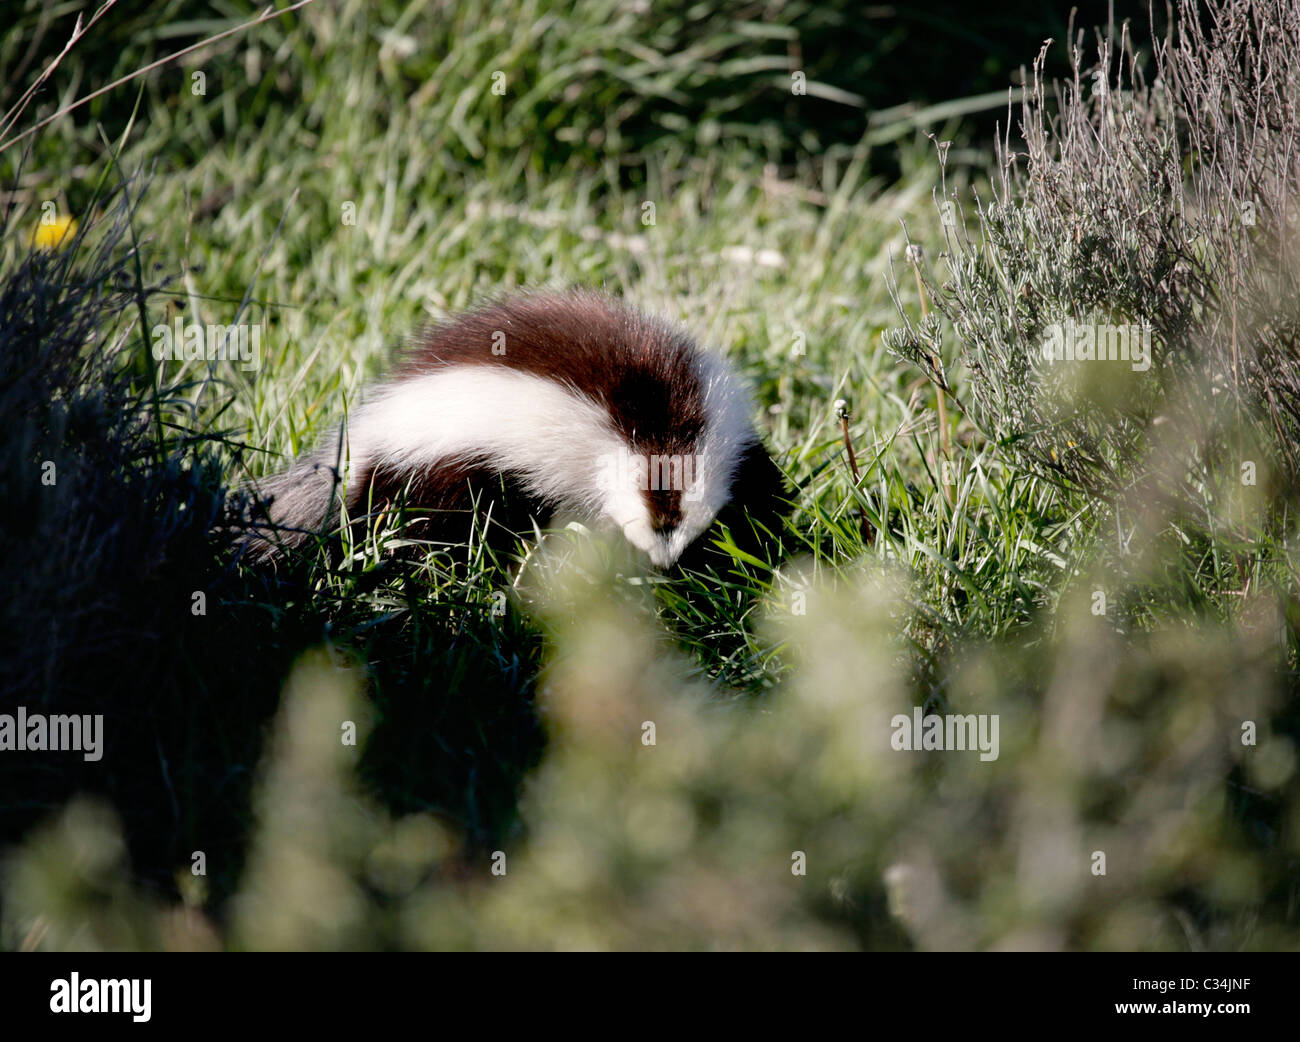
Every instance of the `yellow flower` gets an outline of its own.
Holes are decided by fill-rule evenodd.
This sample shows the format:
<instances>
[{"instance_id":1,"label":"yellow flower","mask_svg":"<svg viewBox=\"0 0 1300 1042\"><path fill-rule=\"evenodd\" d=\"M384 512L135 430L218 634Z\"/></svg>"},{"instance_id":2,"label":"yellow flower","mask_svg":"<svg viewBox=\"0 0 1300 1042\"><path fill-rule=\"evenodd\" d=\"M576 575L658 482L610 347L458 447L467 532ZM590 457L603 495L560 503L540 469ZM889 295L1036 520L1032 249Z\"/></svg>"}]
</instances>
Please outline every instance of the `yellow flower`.
<instances>
[{"instance_id":1,"label":"yellow flower","mask_svg":"<svg viewBox=\"0 0 1300 1042\"><path fill-rule=\"evenodd\" d=\"M33 230L29 238L29 244L39 249L47 250L60 248L70 243L75 235L77 228L77 221L70 216L59 216L49 223L42 220Z\"/></svg>"}]
</instances>

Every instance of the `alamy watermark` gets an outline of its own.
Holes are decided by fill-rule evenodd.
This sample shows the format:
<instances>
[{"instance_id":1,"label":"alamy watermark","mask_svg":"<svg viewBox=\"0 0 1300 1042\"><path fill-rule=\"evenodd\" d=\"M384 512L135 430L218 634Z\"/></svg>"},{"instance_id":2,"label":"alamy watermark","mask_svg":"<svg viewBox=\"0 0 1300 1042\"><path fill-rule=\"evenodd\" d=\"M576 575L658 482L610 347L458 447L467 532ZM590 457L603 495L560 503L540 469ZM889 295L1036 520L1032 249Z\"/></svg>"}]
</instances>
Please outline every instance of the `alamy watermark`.
<instances>
[{"instance_id":1,"label":"alamy watermark","mask_svg":"<svg viewBox=\"0 0 1300 1042\"><path fill-rule=\"evenodd\" d=\"M103 714L48 715L40 713L28 713L26 707L19 705L15 714L0 714L0 752L13 751L81 751L85 761L99 761L103 754Z\"/></svg>"},{"instance_id":2,"label":"alamy watermark","mask_svg":"<svg viewBox=\"0 0 1300 1042\"><path fill-rule=\"evenodd\" d=\"M1132 323L1116 324L1101 322L1079 322L1069 319L1062 323L1054 323L1048 326L1036 358L1040 363L1107 361L1129 362L1133 371L1144 372L1150 368L1152 360L1151 345L1151 326L1146 323Z\"/></svg>"},{"instance_id":3,"label":"alamy watermark","mask_svg":"<svg viewBox=\"0 0 1300 1042\"><path fill-rule=\"evenodd\" d=\"M258 369L261 363L261 325L240 323L229 325L209 323L184 323L178 315L172 325L156 324L151 331L153 358L158 361L238 361L245 372Z\"/></svg>"},{"instance_id":4,"label":"alamy watermark","mask_svg":"<svg viewBox=\"0 0 1300 1042\"><path fill-rule=\"evenodd\" d=\"M116 979L82 978L78 972L72 972L68 978L56 978L51 983L50 1011L54 1013L130 1013L134 1022L148 1022L151 1017L151 979Z\"/></svg>"},{"instance_id":5,"label":"alamy watermark","mask_svg":"<svg viewBox=\"0 0 1300 1042\"><path fill-rule=\"evenodd\" d=\"M629 452L602 453L597 462L597 487L607 490L634 487L641 491L678 491L689 501L699 497L700 491L698 479L701 457L694 453L672 454L640 454Z\"/></svg>"},{"instance_id":6,"label":"alamy watermark","mask_svg":"<svg viewBox=\"0 0 1300 1042\"><path fill-rule=\"evenodd\" d=\"M999 717L995 714L942 715L924 714L921 707L914 707L911 716L898 714L891 718L891 748L900 751L979 751L979 759L985 763L999 758Z\"/></svg>"}]
</instances>

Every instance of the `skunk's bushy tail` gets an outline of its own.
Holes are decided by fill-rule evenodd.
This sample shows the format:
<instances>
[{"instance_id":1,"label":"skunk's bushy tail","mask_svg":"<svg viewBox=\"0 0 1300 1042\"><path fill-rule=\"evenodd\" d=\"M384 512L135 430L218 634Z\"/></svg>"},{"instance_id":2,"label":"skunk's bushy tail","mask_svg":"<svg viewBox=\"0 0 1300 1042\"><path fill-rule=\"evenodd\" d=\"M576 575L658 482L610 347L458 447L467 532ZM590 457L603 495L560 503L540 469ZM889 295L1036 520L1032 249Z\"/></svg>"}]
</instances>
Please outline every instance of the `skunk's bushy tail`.
<instances>
[{"instance_id":1,"label":"skunk's bushy tail","mask_svg":"<svg viewBox=\"0 0 1300 1042\"><path fill-rule=\"evenodd\" d=\"M339 519L342 500L342 488L336 455L322 449L296 460L287 471L258 479L244 490L247 494L246 535L242 542L243 553L253 560L260 562L273 559L286 549L300 546L315 534L330 530Z\"/></svg>"}]
</instances>

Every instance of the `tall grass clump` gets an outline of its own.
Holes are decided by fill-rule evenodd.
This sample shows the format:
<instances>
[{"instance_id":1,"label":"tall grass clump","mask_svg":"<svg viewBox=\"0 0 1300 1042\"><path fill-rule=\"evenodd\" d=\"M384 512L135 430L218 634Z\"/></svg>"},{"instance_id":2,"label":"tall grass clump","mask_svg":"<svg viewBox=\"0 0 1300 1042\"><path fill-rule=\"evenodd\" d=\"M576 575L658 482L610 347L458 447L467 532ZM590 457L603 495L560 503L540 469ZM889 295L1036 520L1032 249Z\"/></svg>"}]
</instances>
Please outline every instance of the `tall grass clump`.
<instances>
[{"instance_id":1,"label":"tall grass clump","mask_svg":"<svg viewBox=\"0 0 1300 1042\"><path fill-rule=\"evenodd\" d=\"M204 569L192 566L210 556L209 531L222 505L217 466L194 445L164 433L173 425L172 407L156 394L140 352L139 308L150 308L158 288L139 282L138 256L130 241L131 183L105 200L81 228L64 226L65 241L53 246L25 248L17 221L6 220L0 229L6 260L0 291L0 349L6 361L0 381L0 434L7 448L0 463L0 492L6 504L0 566L24 597L5 601L3 672L0 687L7 695L102 694L121 679L91 665L108 651L128 655L143 665L168 652L154 640L178 605L173 596L179 561L192 570L185 582L202 582Z\"/></svg>"},{"instance_id":2,"label":"tall grass clump","mask_svg":"<svg viewBox=\"0 0 1300 1042\"><path fill-rule=\"evenodd\" d=\"M195 430L187 380L166 381L153 364L149 331L165 309L170 285L136 227L148 186L139 175L95 195L78 220L10 205L0 226L0 369L0 493L4 500L0 561L7 586L0 651L1 711L102 718L104 743L93 760L75 752L6 752L1 761L0 829L18 835L77 793L98 795L118 805L128 828L127 849L154 885L168 885L169 866L185 856L194 832L236 835L244 812L240 794L248 784L238 764L254 761L279 685L277 628L236 575L225 553L230 539L220 524L228 495L218 429ZM232 876L237 862L230 857L217 877ZM215 777L206 765L225 764Z\"/></svg>"}]
</instances>

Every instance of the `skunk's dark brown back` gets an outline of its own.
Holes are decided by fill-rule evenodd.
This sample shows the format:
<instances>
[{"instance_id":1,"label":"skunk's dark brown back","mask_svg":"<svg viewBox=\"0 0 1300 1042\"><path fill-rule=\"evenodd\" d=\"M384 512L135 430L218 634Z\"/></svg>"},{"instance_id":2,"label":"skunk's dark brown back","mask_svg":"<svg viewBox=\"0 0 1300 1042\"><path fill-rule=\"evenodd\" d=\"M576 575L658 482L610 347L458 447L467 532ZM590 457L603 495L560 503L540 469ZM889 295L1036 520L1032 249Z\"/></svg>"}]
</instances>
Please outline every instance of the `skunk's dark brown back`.
<instances>
[{"instance_id":1,"label":"skunk's dark brown back","mask_svg":"<svg viewBox=\"0 0 1300 1042\"><path fill-rule=\"evenodd\" d=\"M621 436L644 452L689 452L706 422L702 378L692 362L699 349L686 333L597 292L584 290L561 294L543 293L523 294L474 309L421 333L398 375L422 375L455 365L497 366L538 376L568 386L602 405Z\"/></svg>"}]
</instances>

